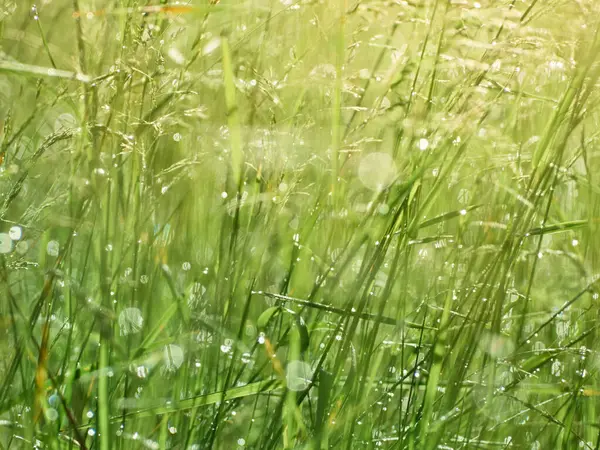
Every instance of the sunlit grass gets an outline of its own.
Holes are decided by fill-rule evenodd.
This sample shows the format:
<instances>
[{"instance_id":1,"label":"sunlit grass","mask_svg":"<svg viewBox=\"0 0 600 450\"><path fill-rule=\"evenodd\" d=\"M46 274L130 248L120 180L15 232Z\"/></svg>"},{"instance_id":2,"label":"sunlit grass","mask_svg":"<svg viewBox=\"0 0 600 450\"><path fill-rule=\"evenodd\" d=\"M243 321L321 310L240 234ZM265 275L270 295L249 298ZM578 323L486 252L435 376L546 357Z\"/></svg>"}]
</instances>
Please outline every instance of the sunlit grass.
<instances>
[{"instance_id":1,"label":"sunlit grass","mask_svg":"<svg viewBox=\"0 0 600 450\"><path fill-rule=\"evenodd\" d=\"M50 0L37 3L6 0L0 4L0 281L1 287L0 448L323 449L599 448L597 343L600 186L597 181L599 10L597 2L330 1L175 2L119 0Z\"/></svg>"}]
</instances>

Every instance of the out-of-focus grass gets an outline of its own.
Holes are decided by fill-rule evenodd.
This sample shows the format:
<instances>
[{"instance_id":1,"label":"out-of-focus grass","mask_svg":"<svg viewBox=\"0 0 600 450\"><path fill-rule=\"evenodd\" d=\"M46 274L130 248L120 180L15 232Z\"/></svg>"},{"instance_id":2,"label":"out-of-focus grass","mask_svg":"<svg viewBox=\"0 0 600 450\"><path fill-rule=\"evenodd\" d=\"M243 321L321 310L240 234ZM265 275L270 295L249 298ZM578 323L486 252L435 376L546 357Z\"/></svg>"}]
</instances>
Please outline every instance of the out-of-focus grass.
<instances>
[{"instance_id":1,"label":"out-of-focus grass","mask_svg":"<svg viewBox=\"0 0 600 450\"><path fill-rule=\"evenodd\" d=\"M315 449L598 448L598 293L600 189L598 182L598 2L343 1L168 2L121 0L47 0L39 2L4 0L0 4L0 281L1 287L0 448Z\"/></svg>"}]
</instances>

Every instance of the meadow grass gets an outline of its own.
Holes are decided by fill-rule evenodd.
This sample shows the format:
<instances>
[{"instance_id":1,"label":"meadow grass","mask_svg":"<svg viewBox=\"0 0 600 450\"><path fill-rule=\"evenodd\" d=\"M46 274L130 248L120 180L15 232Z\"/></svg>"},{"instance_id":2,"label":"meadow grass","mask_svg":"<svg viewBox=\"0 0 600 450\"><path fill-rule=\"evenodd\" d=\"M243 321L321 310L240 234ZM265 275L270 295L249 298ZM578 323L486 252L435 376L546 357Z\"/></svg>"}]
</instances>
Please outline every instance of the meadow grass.
<instances>
[{"instance_id":1,"label":"meadow grass","mask_svg":"<svg viewBox=\"0 0 600 450\"><path fill-rule=\"evenodd\" d=\"M600 449L599 405L598 302L600 187L598 180L600 4L593 0L415 0L253 0L249 1L77 0L0 0L0 358L0 448L79 449L493 449Z\"/></svg>"}]
</instances>

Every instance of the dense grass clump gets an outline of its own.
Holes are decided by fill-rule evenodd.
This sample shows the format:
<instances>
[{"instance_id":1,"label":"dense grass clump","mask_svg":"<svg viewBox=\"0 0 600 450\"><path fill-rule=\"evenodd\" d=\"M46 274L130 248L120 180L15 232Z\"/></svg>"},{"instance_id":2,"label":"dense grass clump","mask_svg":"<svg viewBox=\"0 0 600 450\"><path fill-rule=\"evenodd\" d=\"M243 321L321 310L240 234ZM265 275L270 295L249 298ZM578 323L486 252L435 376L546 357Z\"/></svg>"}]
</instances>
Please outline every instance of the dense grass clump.
<instances>
[{"instance_id":1,"label":"dense grass clump","mask_svg":"<svg viewBox=\"0 0 600 450\"><path fill-rule=\"evenodd\" d=\"M600 3L596 1L479 0L356 1L278 0L227 1L103 0L0 0L0 444L0 448L76 449L469 449L474 448L599 449L598 276L600 272L599 90Z\"/></svg>"}]
</instances>

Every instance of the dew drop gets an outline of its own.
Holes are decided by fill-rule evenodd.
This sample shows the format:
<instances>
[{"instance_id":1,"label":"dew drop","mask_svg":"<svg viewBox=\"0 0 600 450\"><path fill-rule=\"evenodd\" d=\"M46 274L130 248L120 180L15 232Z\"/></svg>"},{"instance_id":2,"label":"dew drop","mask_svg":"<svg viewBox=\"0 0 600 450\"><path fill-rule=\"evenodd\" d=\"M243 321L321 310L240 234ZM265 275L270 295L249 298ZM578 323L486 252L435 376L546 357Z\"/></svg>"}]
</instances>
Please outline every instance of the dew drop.
<instances>
[{"instance_id":1,"label":"dew drop","mask_svg":"<svg viewBox=\"0 0 600 450\"><path fill-rule=\"evenodd\" d=\"M551 370L552 375L557 376L557 377L561 375L562 371L562 365L560 361L556 360L552 363Z\"/></svg>"},{"instance_id":2,"label":"dew drop","mask_svg":"<svg viewBox=\"0 0 600 450\"><path fill-rule=\"evenodd\" d=\"M53 408L48 408L45 413L47 419L52 422L56 421L59 417L59 414L57 410Z\"/></svg>"},{"instance_id":3,"label":"dew drop","mask_svg":"<svg viewBox=\"0 0 600 450\"><path fill-rule=\"evenodd\" d=\"M231 350L232 349L233 341L232 339L225 339L224 343L220 346L220 348L221 352L225 353L229 353Z\"/></svg>"},{"instance_id":4,"label":"dew drop","mask_svg":"<svg viewBox=\"0 0 600 450\"><path fill-rule=\"evenodd\" d=\"M17 226L12 226L9 231L9 233L10 239L14 240L18 240L21 239L22 235L22 231L21 227Z\"/></svg>"},{"instance_id":5,"label":"dew drop","mask_svg":"<svg viewBox=\"0 0 600 450\"><path fill-rule=\"evenodd\" d=\"M118 324L119 322L120 332L121 336L125 336L130 334L134 334L138 332L142 329L143 323L143 319L141 311L137 308L132 307L126 308L119 314Z\"/></svg>"},{"instance_id":6,"label":"dew drop","mask_svg":"<svg viewBox=\"0 0 600 450\"><path fill-rule=\"evenodd\" d=\"M183 65L184 64L186 60L183 54L175 47L171 47L168 51L168 55L170 59L174 62L179 65Z\"/></svg>"},{"instance_id":7,"label":"dew drop","mask_svg":"<svg viewBox=\"0 0 600 450\"><path fill-rule=\"evenodd\" d=\"M5 233L0 233L0 253L7 254L5 253L10 253L12 250L12 239L11 239L9 234Z\"/></svg>"},{"instance_id":8,"label":"dew drop","mask_svg":"<svg viewBox=\"0 0 600 450\"><path fill-rule=\"evenodd\" d=\"M59 244L56 240L52 240L48 242L46 249L46 251L48 255L53 257L57 257L59 253Z\"/></svg>"},{"instance_id":9,"label":"dew drop","mask_svg":"<svg viewBox=\"0 0 600 450\"><path fill-rule=\"evenodd\" d=\"M66 113L58 116L59 117L55 120L54 127L54 132L60 131L64 131L62 130L76 128L77 122L75 118L70 114Z\"/></svg>"},{"instance_id":10,"label":"dew drop","mask_svg":"<svg viewBox=\"0 0 600 450\"><path fill-rule=\"evenodd\" d=\"M381 152L375 152L369 154L362 158L359 165L358 175L361 182L369 189L375 191L380 191L388 187L394 180L397 173L397 169L394 161L391 155Z\"/></svg>"},{"instance_id":11,"label":"dew drop","mask_svg":"<svg viewBox=\"0 0 600 450\"><path fill-rule=\"evenodd\" d=\"M310 384L313 374L312 370L309 364L305 362L297 360L289 362L286 369L286 381L288 389L295 391L301 391L307 388Z\"/></svg>"},{"instance_id":12,"label":"dew drop","mask_svg":"<svg viewBox=\"0 0 600 450\"><path fill-rule=\"evenodd\" d=\"M164 351L164 359L165 367L167 371L174 371L178 369L183 363L184 359L184 353L181 347L176 345L170 344L165 346Z\"/></svg>"}]
</instances>

